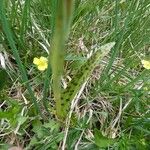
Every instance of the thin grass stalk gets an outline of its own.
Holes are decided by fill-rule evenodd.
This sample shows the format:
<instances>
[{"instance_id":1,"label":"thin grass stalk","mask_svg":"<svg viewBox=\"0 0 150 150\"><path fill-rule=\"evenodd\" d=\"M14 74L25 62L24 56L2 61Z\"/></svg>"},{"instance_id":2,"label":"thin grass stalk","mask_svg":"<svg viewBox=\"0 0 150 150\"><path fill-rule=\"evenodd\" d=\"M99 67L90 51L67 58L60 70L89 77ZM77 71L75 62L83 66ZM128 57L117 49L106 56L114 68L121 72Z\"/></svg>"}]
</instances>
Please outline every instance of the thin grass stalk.
<instances>
[{"instance_id":1,"label":"thin grass stalk","mask_svg":"<svg viewBox=\"0 0 150 150\"><path fill-rule=\"evenodd\" d=\"M49 114L49 108L48 110L49 106L48 103L46 99L49 88L50 82L50 76L51 72L50 61L51 58L49 54L48 64L48 68L46 72L46 75L44 83L43 93L43 97L42 99L43 105ZM51 0L51 18L50 22L51 21L50 25L52 34L51 36L53 37L54 29L55 25L56 11L57 1L55 0Z\"/></svg>"},{"instance_id":2,"label":"thin grass stalk","mask_svg":"<svg viewBox=\"0 0 150 150\"><path fill-rule=\"evenodd\" d=\"M143 70L141 74L137 77L134 79L129 83L123 87L123 90L126 90L135 85L135 83L139 81L141 79L143 79L148 72L148 70L144 69L146 70Z\"/></svg>"},{"instance_id":3,"label":"thin grass stalk","mask_svg":"<svg viewBox=\"0 0 150 150\"><path fill-rule=\"evenodd\" d=\"M30 0L26 0L24 6L23 11L22 9L23 12L21 26L20 32L20 36L21 42L24 42L23 38L24 40L24 35L26 31L28 23L28 18L29 20L28 16L29 18L30 4Z\"/></svg>"},{"instance_id":4,"label":"thin grass stalk","mask_svg":"<svg viewBox=\"0 0 150 150\"><path fill-rule=\"evenodd\" d=\"M120 49L122 43L124 39L124 36L126 32L130 19L133 14L131 16L131 11L134 3L132 2L129 6L127 13L128 11L129 13L126 18L125 21L123 28L119 31L120 33L120 34L117 39L116 44L114 48L114 52L113 50L111 57L107 66L103 72L103 74L101 76L100 82L102 83L105 79L107 80L106 76L107 77L108 77L109 71L110 70L112 66L114 61L115 61L116 57L117 56ZM118 16L117 11L115 11L116 19L115 17L115 21L117 24ZM116 8L118 6L117 2L116 4ZM116 29L115 31L117 32Z\"/></svg>"}]
</instances>

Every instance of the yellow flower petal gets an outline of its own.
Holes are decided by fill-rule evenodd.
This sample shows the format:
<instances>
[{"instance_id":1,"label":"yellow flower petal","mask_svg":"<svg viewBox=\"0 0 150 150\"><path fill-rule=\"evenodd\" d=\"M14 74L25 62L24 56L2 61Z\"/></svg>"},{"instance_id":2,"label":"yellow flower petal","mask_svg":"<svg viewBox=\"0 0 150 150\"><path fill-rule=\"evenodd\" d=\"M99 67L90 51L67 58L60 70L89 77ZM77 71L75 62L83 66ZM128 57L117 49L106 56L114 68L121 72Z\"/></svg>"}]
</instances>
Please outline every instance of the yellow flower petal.
<instances>
[{"instance_id":1,"label":"yellow flower petal","mask_svg":"<svg viewBox=\"0 0 150 150\"><path fill-rule=\"evenodd\" d=\"M48 63L46 62L49 60L46 60L48 59L42 56L40 58L41 63L42 62Z\"/></svg>"},{"instance_id":2,"label":"yellow flower petal","mask_svg":"<svg viewBox=\"0 0 150 150\"><path fill-rule=\"evenodd\" d=\"M47 66L45 65L46 66L40 65L38 66L38 70L43 71L47 69Z\"/></svg>"},{"instance_id":3,"label":"yellow flower petal","mask_svg":"<svg viewBox=\"0 0 150 150\"><path fill-rule=\"evenodd\" d=\"M36 56L33 60L33 62L36 66L37 65L41 62L40 61Z\"/></svg>"},{"instance_id":4,"label":"yellow flower petal","mask_svg":"<svg viewBox=\"0 0 150 150\"><path fill-rule=\"evenodd\" d=\"M144 60L141 61L141 62L144 68L146 69L150 69L150 61Z\"/></svg>"}]
</instances>

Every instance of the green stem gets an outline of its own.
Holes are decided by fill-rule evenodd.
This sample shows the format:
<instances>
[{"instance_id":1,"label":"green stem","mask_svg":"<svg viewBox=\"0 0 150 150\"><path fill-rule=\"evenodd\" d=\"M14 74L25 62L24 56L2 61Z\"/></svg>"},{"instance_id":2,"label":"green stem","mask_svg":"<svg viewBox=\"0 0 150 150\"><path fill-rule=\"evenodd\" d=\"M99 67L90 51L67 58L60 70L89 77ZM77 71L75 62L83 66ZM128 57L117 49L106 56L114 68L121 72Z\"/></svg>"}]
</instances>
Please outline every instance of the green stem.
<instances>
[{"instance_id":1,"label":"green stem","mask_svg":"<svg viewBox=\"0 0 150 150\"><path fill-rule=\"evenodd\" d=\"M58 0L57 3L56 12L56 16L53 29L54 30L53 37L51 45L50 56L52 72L53 84L52 83L53 89L54 99L56 103L56 113L58 118L62 118L61 95L61 77L63 73L64 63L65 47L65 43L68 37L69 30L70 28L70 24L72 16L73 4L73 0Z\"/></svg>"}]
</instances>

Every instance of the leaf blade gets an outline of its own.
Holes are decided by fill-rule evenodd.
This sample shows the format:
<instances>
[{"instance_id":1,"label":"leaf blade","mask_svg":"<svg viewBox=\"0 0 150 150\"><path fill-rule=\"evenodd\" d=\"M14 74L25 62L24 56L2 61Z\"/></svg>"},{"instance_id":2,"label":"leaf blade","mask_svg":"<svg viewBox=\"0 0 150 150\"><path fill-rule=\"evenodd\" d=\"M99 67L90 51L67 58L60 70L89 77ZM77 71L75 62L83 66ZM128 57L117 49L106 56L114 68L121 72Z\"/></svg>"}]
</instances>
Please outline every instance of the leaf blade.
<instances>
[{"instance_id":1,"label":"leaf blade","mask_svg":"<svg viewBox=\"0 0 150 150\"><path fill-rule=\"evenodd\" d=\"M111 49L115 44L115 42L110 42L112 43L108 43L100 47L100 50L98 50L88 59L86 63L85 62L73 77L72 79L65 90L63 92L61 96L61 104L63 109L62 112L64 113L64 117L66 115L68 108L71 102L72 101L79 90L84 82L86 81L91 74L98 62L109 53Z\"/></svg>"}]
</instances>

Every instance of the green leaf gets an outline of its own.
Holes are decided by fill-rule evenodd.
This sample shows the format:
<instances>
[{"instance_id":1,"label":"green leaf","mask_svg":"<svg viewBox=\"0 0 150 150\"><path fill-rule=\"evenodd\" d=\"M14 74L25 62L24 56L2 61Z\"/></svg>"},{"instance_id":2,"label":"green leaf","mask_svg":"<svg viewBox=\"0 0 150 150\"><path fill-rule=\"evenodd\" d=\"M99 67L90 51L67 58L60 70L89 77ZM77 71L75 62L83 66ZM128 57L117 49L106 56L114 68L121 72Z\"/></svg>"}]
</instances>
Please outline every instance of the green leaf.
<instances>
[{"instance_id":1,"label":"green leaf","mask_svg":"<svg viewBox=\"0 0 150 150\"><path fill-rule=\"evenodd\" d=\"M102 134L98 129L95 129L94 132L94 140L96 145L101 148L106 148L114 143L116 141L113 139L111 139L104 136Z\"/></svg>"},{"instance_id":2,"label":"green leaf","mask_svg":"<svg viewBox=\"0 0 150 150\"><path fill-rule=\"evenodd\" d=\"M67 113L71 102L74 98L76 94L80 91L80 89L87 79L89 78L97 64L106 56L107 56L111 49L114 47L115 43L116 42L110 42L100 47L100 50L98 50L85 62L75 74L65 90L62 92L61 97L61 103L63 110L61 111L62 113L62 115L65 119L65 117Z\"/></svg>"},{"instance_id":3,"label":"green leaf","mask_svg":"<svg viewBox=\"0 0 150 150\"><path fill-rule=\"evenodd\" d=\"M47 130L48 128L50 132L55 132L53 131L58 132L59 131L60 125L59 123L53 120L49 121L51 122L45 123L44 123L43 127L47 128Z\"/></svg>"},{"instance_id":4,"label":"green leaf","mask_svg":"<svg viewBox=\"0 0 150 150\"><path fill-rule=\"evenodd\" d=\"M8 75L6 71L4 69L0 69L0 91L3 89L7 82Z\"/></svg>"},{"instance_id":5,"label":"green leaf","mask_svg":"<svg viewBox=\"0 0 150 150\"><path fill-rule=\"evenodd\" d=\"M19 115L19 117L17 119L18 123L21 125L25 123L28 118L28 117L23 116Z\"/></svg>"},{"instance_id":6,"label":"green leaf","mask_svg":"<svg viewBox=\"0 0 150 150\"><path fill-rule=\"evenodd\" d=\"M75 128L71 129L70 129L67 140L67 149L73 149L73 148L75 145L77 141L78 140L80 135L82 131L77 129L73 129Z\"/></svg>"},{"instance_id":7,"label":"green leaf","mask_svg":"<svg viewBox=\"0 0 150 150\"><path fill-rule=\"evenodd\" d=\"M9 144L4 143L0 143L0 150L8 150L9 148Z\"/></svg>"}]
</instances>

